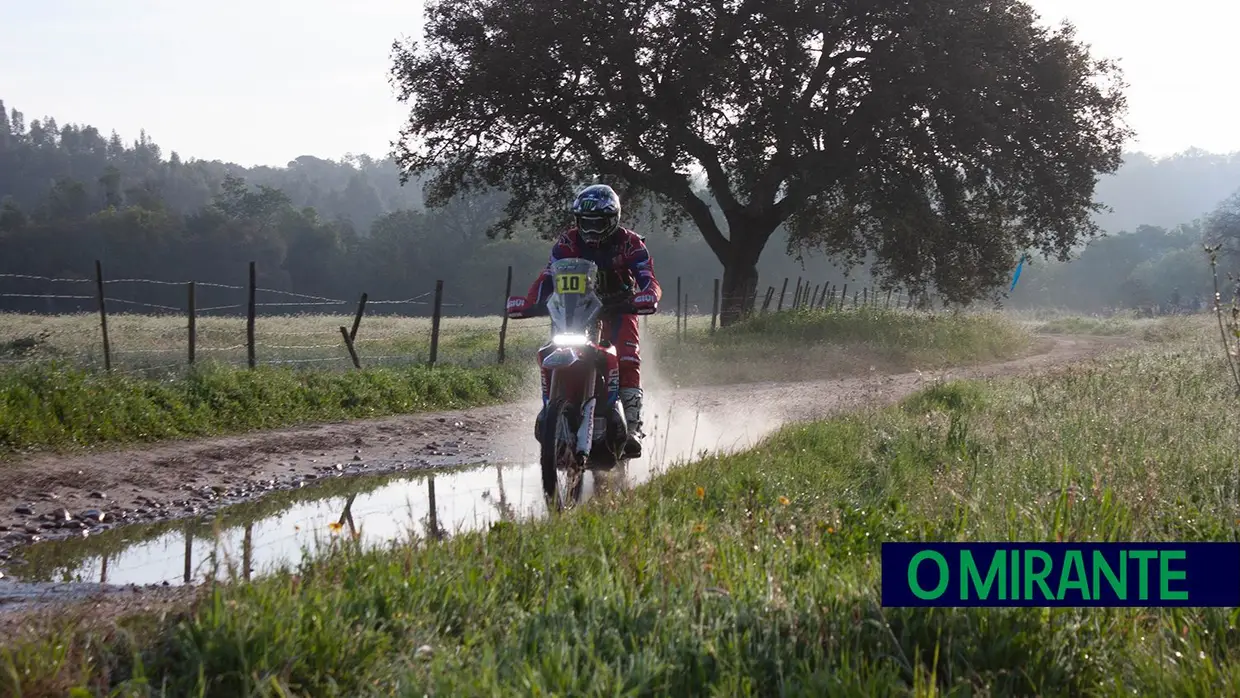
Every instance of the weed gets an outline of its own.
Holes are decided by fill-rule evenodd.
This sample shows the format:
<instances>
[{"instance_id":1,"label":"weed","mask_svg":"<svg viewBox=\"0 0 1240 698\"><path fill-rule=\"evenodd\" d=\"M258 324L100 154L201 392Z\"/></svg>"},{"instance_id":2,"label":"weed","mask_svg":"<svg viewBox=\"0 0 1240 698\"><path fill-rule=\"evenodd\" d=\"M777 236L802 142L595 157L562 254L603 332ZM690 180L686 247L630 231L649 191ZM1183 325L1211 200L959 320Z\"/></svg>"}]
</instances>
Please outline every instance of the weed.
<instances>
[{"instance_id":1,"label":"weed","mask_svg":"<svg viewBox=\"0 0 1240 698\"><path fill-rule=\"evenodd\" d=\"M527 695L620 693L639 695L775 694L886 695L1234 695L1240 686L1240 638L1234 613L1217 609L890 609L880 608L879 544L895 540L1216 540L1236 537L1240 421L1220 358L1200 342L1156 346L1087 362L1058 375L937 386L896 406L784 429L749 452L697 461L558 519L500 526L435 542L405 541L377 550L342 544L334 552L254 583L220 585L205 601L135 638L135 652L90 630L19 648L0 659L0 688L18 694L18 686L167 686L168 695Z\"/></svg>"}]
</instances>

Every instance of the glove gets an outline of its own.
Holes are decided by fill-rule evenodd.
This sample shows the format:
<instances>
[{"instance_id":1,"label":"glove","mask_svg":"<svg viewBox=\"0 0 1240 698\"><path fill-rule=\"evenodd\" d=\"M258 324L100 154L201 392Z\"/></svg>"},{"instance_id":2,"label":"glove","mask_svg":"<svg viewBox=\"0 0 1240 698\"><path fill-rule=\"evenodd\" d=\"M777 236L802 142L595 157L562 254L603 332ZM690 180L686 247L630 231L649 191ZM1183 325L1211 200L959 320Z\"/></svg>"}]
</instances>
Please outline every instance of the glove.
<instances>
[{"instance_id":1,"label":"glove","mask_svg":"<svg viewBox=\"0 0 1240 698\"><path fill-rule=\"evenodd\" d=\"M528 301L525 297L519 296L510 296L506 305L506 311L509 318L518 319L522 318L526 312L528 307Z\"/></svg>"},{"instance_id":2,"label":"glove","mask_svg":"<svg viewBox=\"0 0 1240 698\"><path fill-rule=\"evenodd\" d=\"M648 292L641 292L633 297L631 303L637 314L653 314L657 308L657 301L654 293Z\"/></svg>"}]
</instances>

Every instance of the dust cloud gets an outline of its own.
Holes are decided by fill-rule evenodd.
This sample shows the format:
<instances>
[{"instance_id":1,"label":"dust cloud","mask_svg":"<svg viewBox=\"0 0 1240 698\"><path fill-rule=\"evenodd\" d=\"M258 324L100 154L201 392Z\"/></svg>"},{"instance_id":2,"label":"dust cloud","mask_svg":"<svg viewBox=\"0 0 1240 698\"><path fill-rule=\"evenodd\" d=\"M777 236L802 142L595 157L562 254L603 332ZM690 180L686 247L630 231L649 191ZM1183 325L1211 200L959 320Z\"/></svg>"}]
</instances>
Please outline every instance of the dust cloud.
<instances>
[{"instance_id":1,"label":"dust cloud","mask_svg":"<svg viewBox=\"0 0 1240 698\"><path fill-rule=\"evenodd\" d=\"M671 467L715 453L731 453L754 445L786 422L780 412L768 409L763 400L747 398L745 386L727 388L681 388L664 374L657 360L660 338L643 330L642 343L642 380L644 392L644 456L640 462L630 463L630 472L643 479Z\"/></svg>"}]
</instances>

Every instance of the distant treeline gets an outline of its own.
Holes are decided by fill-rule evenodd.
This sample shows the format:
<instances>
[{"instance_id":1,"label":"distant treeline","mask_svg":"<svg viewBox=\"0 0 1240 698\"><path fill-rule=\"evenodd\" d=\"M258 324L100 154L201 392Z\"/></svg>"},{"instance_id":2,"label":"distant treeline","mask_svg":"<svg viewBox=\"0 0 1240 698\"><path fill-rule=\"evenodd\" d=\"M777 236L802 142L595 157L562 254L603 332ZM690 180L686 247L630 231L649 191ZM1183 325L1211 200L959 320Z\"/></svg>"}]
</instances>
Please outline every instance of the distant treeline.
<instances>
[{"instance_id":1,"label":"distant treeline","mask_svg":"<svg viewBox=\"0 0 1240 698\"><path fill-rule=\"evenodd\" d=\"M144 133L131 144L89 126L60 125L52 118L32 121L0 105L0 272L52 277L94 278L94 260L102 260L107 277L246 284L248 262L257 263L260 286L325 297L354 299L363 291L373 298L404 299L433 291L436 279L444 279L450 314L499 313L506 266L514 266L514 290L523 291L546 260L549 244L536 230L521 231L513 240L490 240L483 232L497 216L505 198L501 192L453 202L445 209L425 211L419 181L401 187L395 163L363 156L334 161L304 155L286 166L246 168L216 161L183 160L174 152L168 156ZM1110 231L1137 231L1097 241L1067 266L1037 261L1025 271L1008 305L1065 307L1088 310L1156 305L1205 293L1208 281L1198 227L1176 225L1199 218L1240 185L1240 158L1193 151L1161 162L1131 154L1118 174L1099 183L1098 198L1116 210L1098 219ZM671 304L678 275L691 303L708 311L714 282L722 267L693 228L678 239L656 225L657 211L626 218L626 223L646 235ZM843 273L819 256L800 261L787 254L785 237L778 233L762 259L759 295L787 277L838 285L856 289L870 284L865 268ZM0 276L0 310L54 313L93 309L92 302L80 299L13 297L17 295L77 295L92 290ZM182 307L185 289L172 286L137 285L107 292L136 302ZM200 307L243 302L235 290L200 288ZM373 312L428 313L429 306L375 306Z\"/></svg>"}]
</instances>

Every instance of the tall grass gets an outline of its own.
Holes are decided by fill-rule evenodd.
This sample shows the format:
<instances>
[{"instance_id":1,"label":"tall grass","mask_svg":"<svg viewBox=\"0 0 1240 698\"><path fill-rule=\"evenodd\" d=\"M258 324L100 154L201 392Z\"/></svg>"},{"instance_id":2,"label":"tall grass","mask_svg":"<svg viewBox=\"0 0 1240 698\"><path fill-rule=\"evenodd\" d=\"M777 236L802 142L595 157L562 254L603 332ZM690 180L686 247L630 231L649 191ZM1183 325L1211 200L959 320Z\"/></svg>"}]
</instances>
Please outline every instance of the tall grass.
<instances>
[{"instance_id":1,"label":"tall grass","mask_svg":"<svg viewBox=\"0 0 1240 698\"><path fill-rule=\"evenodd\" d=\"M544 325L515 332L506 364L495 365L496 338L483 320L459 319L440 347L441 364L432 370L420 364L366 365L363 371L260 365L255 371L211 361L175 371L116 371L111 376L72 357L84 347L72 343L74 322L45 317L27 329L40 332L32 347L15 339L23 352L34 352L35 358L0 368L0 457L34 449L71 448L242 432L312 422L484 405L517 396L522 378L532 374L534 348L546 338ZM685 343L675 341L674 318L652 318L643 341L657 340L645 356L675 382L696 384L819 378L879 368L893 370L1004 358L1027 345L1027 334L996 317L922 315L864 308L845 312L800 311L761 316L711 335L708 318L693 318ZM421 336L394 331L390 351L416 352ZM169 319L130 317L134 323L147 322L147 329L169 330ZM309 331L332 320L307 319ZM413 328L394 319L384 319L393 326Z\"/></svg>"},{"instance_id":2,"label":"tall grass","mask_svg":"<svg viewBox=\"0 0 1240 698\"><path fill-rule=\"evenodd\" d=\"M1237 695L1240 691L1240 640L1235 612L1216 609L885 609L880 606L879 545L895 540L1236 540L1240 426L1225 367L1200 332L1190 342L1152 347L1085 363L1057 376L938 385L890 408L785 429L750 452L696 462L560 519L520 525L506 523L437 543L404 543L374 552L342 544L335 554L254 584L224 586L184 616L155 624L144 616L123 622L121 635L69 629L6 654L0 665L0 690L39 685L62 693L74 686L131 690L166 687L168 695L842 695Z\"/></svg>"},{"instance_id":3,"label":"tall grass","mask_svg":"<svg viewBox=\"0 0 1240 698\"><path fill-rule=\"evenodd\" d=\"M472 406L500 401L514 396L522 378L516 366L470 368L413 366L345 372L316 372L277 367L259 367L253 371L206 364L182 377L161 381L104 373L53 363L34 363L0 371L0 456L28 450L151 441L271 428L303 423Z\"/></svg>"},{"instance_id":4,"label":"tall grass","mask_svg":"<svg viewBox=\"0 0 1240 698\"><path fill-rule=\"evenodd\" d=\"M1131 334L1137 326L1134 320L1128 317L1074 317L1056 318L1038 326L1036 332L1047 334L1076 334L1106 336L1117 336Z\"/></svg>"},{"instance_id":5,"label":"tall grass","mask_svg":"<svg viewBox=\"0 0 1240 698\"><path fill-rule=\"evenodd\" d=\"M999 314L950 313L938 314L909 312L864 306L845 310L797 310L757 315L711 334L706 326L691 328L685 344L661 336L658 345L661 372L675 381L696 384L759 381L783 381L828 378L879 370L889 372L927 369L1011 358L1032 347L1031 334Z\"/></svg>"}]
</instances>

